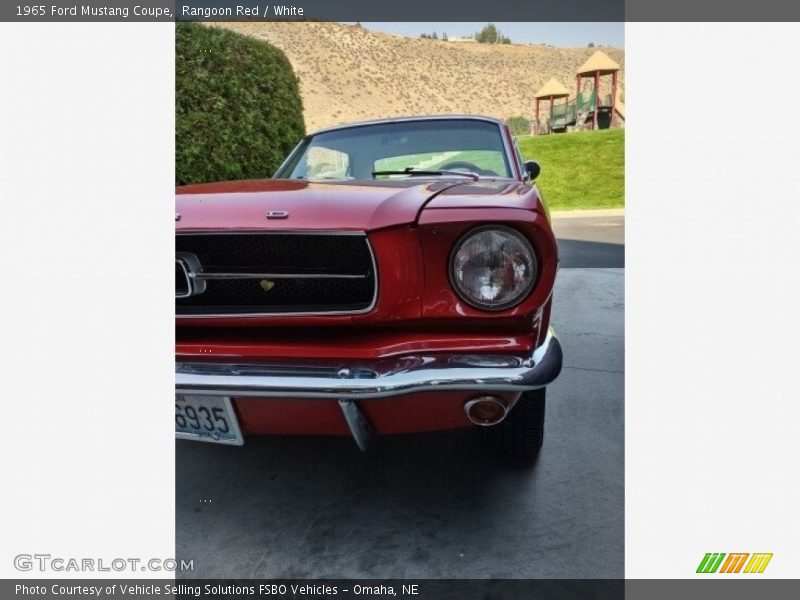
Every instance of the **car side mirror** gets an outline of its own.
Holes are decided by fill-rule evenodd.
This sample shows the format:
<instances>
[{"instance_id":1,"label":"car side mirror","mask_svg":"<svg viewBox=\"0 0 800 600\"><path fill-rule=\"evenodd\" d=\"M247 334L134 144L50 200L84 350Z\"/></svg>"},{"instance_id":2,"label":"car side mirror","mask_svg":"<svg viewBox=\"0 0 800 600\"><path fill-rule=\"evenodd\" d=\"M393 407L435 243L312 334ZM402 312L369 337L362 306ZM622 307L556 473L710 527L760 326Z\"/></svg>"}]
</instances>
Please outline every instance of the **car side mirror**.
<instances>
[{"instance_id":1,"label":"car side mirror","mask_svg":"<svg viewBox=\"0 0 800 600\"><path fill-rule=\"evenodd\" d=\"M530 180L533 181L538 177L541 171L541 168L538 162L534 161L525 161L525 167L527 172Z\"/></svg>"}]
</instances>

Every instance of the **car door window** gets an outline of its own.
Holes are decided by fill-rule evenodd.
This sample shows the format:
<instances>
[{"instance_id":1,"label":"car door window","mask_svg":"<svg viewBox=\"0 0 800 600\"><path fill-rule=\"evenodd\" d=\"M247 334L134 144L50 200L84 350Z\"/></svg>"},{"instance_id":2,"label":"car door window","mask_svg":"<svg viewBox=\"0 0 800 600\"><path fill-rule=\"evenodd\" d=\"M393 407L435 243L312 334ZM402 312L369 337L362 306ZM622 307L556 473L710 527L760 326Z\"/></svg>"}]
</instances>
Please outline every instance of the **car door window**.
<instances>
[{"instance_id":1,"label":"car door window","mask_svg":"<svg viewBox=\"0 0 800 600\"><path fill-rule=\"evenodd\" d=\"M527 171L524 162L522 158L518 143L518 142L515 138L514 143L514 148L516 159L519 165L520 173L522 173L524 178Z\"/></svg>"},{"instance_id":2,"label":"car door window","mask_svg":"<svg viewBox=\"0 0 800 600\"><path fill-rule=\"evenodd\" d=\"M349 154L322 146L314 146L307 151L305 169L305 177L312 180L317 179L335 179L340 180L349 178L350 165Z\"/></svg>"}]
</instances>

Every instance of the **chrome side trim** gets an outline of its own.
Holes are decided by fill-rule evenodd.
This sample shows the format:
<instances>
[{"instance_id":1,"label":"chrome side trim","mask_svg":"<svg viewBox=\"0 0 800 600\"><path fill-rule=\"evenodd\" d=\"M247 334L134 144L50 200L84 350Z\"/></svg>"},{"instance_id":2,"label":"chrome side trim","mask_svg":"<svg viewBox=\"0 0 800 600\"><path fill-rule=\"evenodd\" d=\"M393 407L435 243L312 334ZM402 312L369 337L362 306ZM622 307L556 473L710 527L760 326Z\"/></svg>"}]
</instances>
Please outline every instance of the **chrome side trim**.
<instances>
[{"instance_id":1,"label":"chrome side trim","mask_svg":"<svg viewBox=\"0 0 800 600\"><path fill-rule=\"evenodd\" d=\"M190 277L197 280L229 280L268 279L363 279L367 278L369 274L336 274L314 273L303 274L301 273L225 273L204 272L200 273L192 273Z\"/></svg>"},{"instance_id":2,"label":"chrome side trim","mask_svg":"<svg viewBox=\"0 0 800 600\"><path fill-rule=\"evenodd\" d=\"M209 395L293 398L319 398L335 400L370 400L426 391L522 392L543 387L555 379L561 371L562 349L554 331L550 328L544 342L528 356L505 355L431 354L406 356L374 361L337 361L333 359L322 365L307 365L293 361L276 362L272 364L236 364L177 362L176 367L176 393Z\"/></svg>"},{"instance_id":3,"label":"chrome side trim","mask_svg":"<svg viewBox=\"0 0 800 600\"><path fill-rule=\"evenodd\" d=\"M367 126L398 123L426 121L455 120L471 120L503 125L504 123L502 120L482 115L470 114L435 114L431 115L401 116L369 120L331 126L314 131L305 137L309 137L328 132Z\"/></svg>"},{"instance_id":4,"label":"chrome side trim","mask_svg":"<svg viewBox=\"0 0 800 600\"><path fill-rule=\"evenodd\" d=\"M180 268L182 272L185 279L186 293L178 293L176 289L176 298L182 298L191 297L192 293L192 280L186 265L184 262L176 257L176 266Z\"/></svg>"},{"instance_id":5,"label":"chrome side trim","mask_svg":"<svg viewBox=\"0 0 800 600\"><path fill-rule=\"evenodd\" d=\"M302 137L291 151L285 158L275 171L271 179L280 179L288 165L291 164L294 158L302 149L311 135L309 134Z\"/></svg>"},{"instance_id":6,"label":"chrome side trim","mask_svg":"<svg viewBox=\"0 0 800 600\"><path fill-rule=\"evenodd\" d=\"M512 176L504 179L519 181L524 180L524 171L520 172L520 177L514 176L516 160L505 134L504 128L505 122L497 118L471 114L446 114L440 115L404 116L378 119L331 126L317 130L303 137L277 169L272 179L288 178L284 170L292 161L294 157L306 143L310 139L317 135L335 131L379 125L413 122L452 120L467 120L478 121L496 125L501 136L505 153L506 167Z\"/></svg>"},{"instance_id":7,"label":"chrome side trim","mask_svg":"<svg viewBox=\"0 0 800 600\"><path fill-rule=\"evenodd\" d=\"M513 175L516 170L514 165L518 164L515 157L513 150L508 139L504 128L506 124L502 121L498 121L497 124L503 143L505 151L506 166L509 172ZM523 174L519 172L519 176L512 176L511 179L518 181L523 181Z\"/></svg>"},{"instance_id":8,"label":"chrome side trim","mask_svg":"<svg viewBox=\"0 0 800 600\"><path fill-rule=\"evenodd\" d=\"M353 236L368 237L365 231L321 230L305 230L277 231L269 229L253 229L251 230L231 230L183 231L176 232L176 236L209 235L271 235L275 236L280 235L314 235L337 236Z\"/></svg>"},{"instance_id":9,"label":"chrome side trim","mask_svg":"<svg viewBox=\"0 0 800 600\"><path fill-rule=\"evenodd\" d=\"M180 266L186 279L187 287L187 292L184 294L176 294L176 298L187 298L196 295L202 294L206 288L206 282L196 280L195 276L202 268L195 254L179 252L176 255L176 264Z\"/></svg>"},{"instance_id":10,"label":"chrome side trim","mask_svg":"<svg viewBox=\"0 0 800 600\"><path fill-rule=\"evenodd\" d=\"M189 232L175 234L181 235L235 234L290 235L336 235L359 236L364 237L366 245L370 255L371 269L374 279L374 292L371 302L366 308L355 311L327 311L305 312L268 312L246 313L196 314L176 314L176 320L188 319L247 318L269 317L324 316L340 316L366 314L373 310L377 303L380 285L380 279L374 252L366 232L356 231L307 231L297 230L286 232L274 232L266 230L258 231L233 231Z\"/></svg>"}]
</instances>

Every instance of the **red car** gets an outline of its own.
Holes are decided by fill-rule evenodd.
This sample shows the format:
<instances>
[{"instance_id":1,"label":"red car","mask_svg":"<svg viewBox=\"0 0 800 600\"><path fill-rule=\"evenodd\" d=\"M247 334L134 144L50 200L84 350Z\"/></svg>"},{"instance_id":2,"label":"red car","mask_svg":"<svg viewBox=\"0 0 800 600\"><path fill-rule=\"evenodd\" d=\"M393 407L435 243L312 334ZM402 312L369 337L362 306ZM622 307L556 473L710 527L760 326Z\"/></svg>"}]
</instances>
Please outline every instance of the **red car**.
<instances>
[{"instance_id":1,"label":"red car","mask_svg":"<svg viewBox=\"0 0 800 600\"><path fill-rule=\"evenodd\" d=\"M543 441L545 388L560 372L563 352L550 324L553 287L558 264L558 250L545 205L533 182L540 169L535 162L524 163L507 126L494 119L470 115L390 119L329 128L303 138L271 179L191 185L176 189L176 435L180 438L239 445L250 434L350 435L363 451L375 434L395 434L477 426L497 447L516 457L535 457Z\"/></svg>"}]
</instances>

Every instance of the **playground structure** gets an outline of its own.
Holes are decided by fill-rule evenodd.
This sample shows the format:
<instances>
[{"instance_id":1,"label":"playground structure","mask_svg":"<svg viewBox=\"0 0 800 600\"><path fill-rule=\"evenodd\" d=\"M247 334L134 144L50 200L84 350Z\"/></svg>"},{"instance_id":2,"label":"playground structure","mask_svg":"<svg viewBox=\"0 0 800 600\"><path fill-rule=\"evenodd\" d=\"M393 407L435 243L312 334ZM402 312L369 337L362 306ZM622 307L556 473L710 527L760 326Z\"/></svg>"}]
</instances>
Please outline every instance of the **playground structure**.
<instances>
[{"instance_id":1,"label":"playground structure","mask_svg":"<svg viewBox=\"0 0 800 600\"><path fill-rule=\"evenodd\" d=\"M569 93L563 85L555 79L551 79L536 95L535 107L534 134L557 132L566 132L571 126L572 130L595 129L605 129L616 126L619 118L624 120L625 116L622 94L618 81L620 66L602 51L597 51L579 68L576 77L576 93L573 99L569 100ZM549 116L543 125L540 120L540 103L541 99L550 99ZM601 94L601 77L611 75L611 90L603 98ZM563 103L554 104L554 99L565 98Z\"/></svg>"},{"instance_id":2,"label":"playground structure","mask_svg":"<svg viewBox=\"0 0 800 600\"><path fill-rule=\"evenodd\" d=\"M554 100L564 98L564 111L568 102L569 92L557 79L551 78L535 95L535 105L534 134L539 134L544 132L540 130L540 102L543 100L549 100L549 113L551 117L547 122L548 133L552 126L552 116L554 113Z\"/></svg>"}]
</instances>

